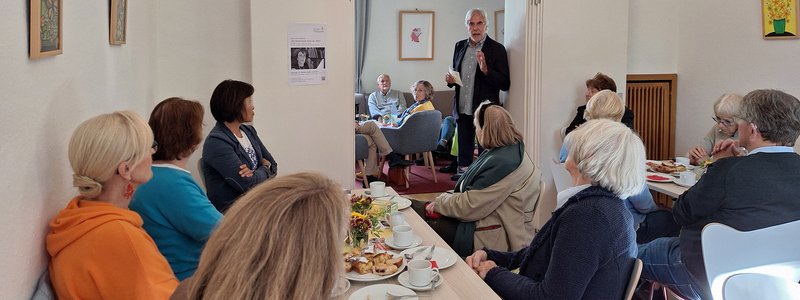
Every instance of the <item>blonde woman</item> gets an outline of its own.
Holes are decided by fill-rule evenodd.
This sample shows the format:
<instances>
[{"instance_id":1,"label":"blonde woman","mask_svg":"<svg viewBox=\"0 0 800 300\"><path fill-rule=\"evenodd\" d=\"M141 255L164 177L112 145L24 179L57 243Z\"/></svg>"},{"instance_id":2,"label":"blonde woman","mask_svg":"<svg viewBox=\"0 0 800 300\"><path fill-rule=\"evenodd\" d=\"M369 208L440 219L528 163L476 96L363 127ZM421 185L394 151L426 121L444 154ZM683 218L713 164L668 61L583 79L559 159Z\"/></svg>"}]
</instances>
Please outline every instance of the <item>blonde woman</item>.
<instances>
[{"instance_id":1,"label":"blonde woman","mask_svg":"<svg viewBox=\"0 0 800 300\"><path fill-rule=\"evenodd\" d=\"M714 104L713 108L714 114L713 118L715 125L709 131L703 139L703 145L692 148L687 154L691 164L697 165L709 158L712 152L712 149L717 142L727 139L738 139L738 127L733 118L738 115L741 106L742 96L735 94L723 94Z\"/></svg>"},{"instance_id":2,"label":"blonde woman","mask_svg":"<svg viewBox=\"0 0 800 300\"><path fill-rule=\"evenodd\" d=\"M78 188L80 195L75 197L50 221L46 244L51 259L49 264L50 276L58 298L67 299L168 299L178 284L167 261L159 252L155 244L142 227L143 222L138 214L128 209L134 189L152 178L151 157L157 147L150 128L142 118L130 111L122 111L98 116L81 123L71 137L68 151L70 163L73 170L73 185Z\"/></svg>"},{"instance_id":3,"label":"blonde woman","mask_svg":"<svg viewBox=\"0 0 800 300\"><path fill-rule=\"evenodd\" d=\"M509 252L486 249L477 251L466 259L466 263L503 299L622 299L637 252L632 218L621 200L639 192L645 184L645 151L641 140L628 128L620 122L603 119L589 120L567 136L569 151L566 167L578 189L574 190L565 204L554 212L549 221L545 223L529 246L516 252ZM519 268L518 274L509 271Z\"/></svg>"},{"instance_id":4,"label":"blonde woman","mask_svg":"<svg viewBox=\"0 0 800 300\"><path fill-rule=\"evenodd\" d=\"M432 202L425 207L426 213L430 218L440 214L447 217L430 221L431 227L462 256L467 256L475 250L486 247L506 251L514 251L525 247L534 236L533 218L536 202L539 196L541 172L525 152L521 133L517 130L509 113L502 107L486 100L475 111L474 125L479 144L486 149L459 179L453 191L441 194Z\"/></svg>"},{"instance_id":5,"label":"blonde woman","mask_svg":"<svg viewBox=\"0 0 800 300\"><path fill-rule=\"evenodd\" d=\"M434 94L434 89L431 83L425 80L419 80L410 86L410 90L414 97L415 102L397 117L398 121L398 126L402 125L405 119L410 115L416 112L435 109L432 102Z\"/></svg>"},{"instance_id":6,"label":"blonde woman","mask_svg":"<svg viewBox=\"0 0 800 300\"><path fill-rule=\"evenodd\" d=\"M273 179L252 189L233 204L218 228L209 239L201 256L199 267L193 276L183 282L171 299L330 299L333 286L344 275L344 269L339 259L349 220L349 204L339 185L318 173L299 173Z\"/></svg>"},{"instance_id":7,"label":"blonde woman","mask_svg":"<svg viewBox=\"0 0 800 300\"><path fill-rule=\"evenodd\" d=\"M623 100L614 92L610 90L603 90L593 94L587 102L583 117L585 120L600 119L609 119L615 121L620 122L625 112L625 106ZM560 162L565 163L567 156L567 143L565 142L562 146L559 156Z\"/></svg>"}]
</instances>

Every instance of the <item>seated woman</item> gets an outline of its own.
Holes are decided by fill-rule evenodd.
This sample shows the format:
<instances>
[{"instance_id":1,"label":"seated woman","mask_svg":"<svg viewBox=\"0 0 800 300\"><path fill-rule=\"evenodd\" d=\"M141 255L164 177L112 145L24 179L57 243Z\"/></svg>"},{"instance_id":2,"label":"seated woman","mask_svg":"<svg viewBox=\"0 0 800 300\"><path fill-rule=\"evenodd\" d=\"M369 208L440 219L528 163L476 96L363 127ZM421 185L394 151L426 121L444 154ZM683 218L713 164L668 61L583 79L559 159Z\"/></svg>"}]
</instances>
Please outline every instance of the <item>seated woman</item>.
<instances>
[{"instance_id":1,"label":"seated woman","mask_svg":"<svg viewBox=\"0 0 800 300\"><path fill-rule=\"evenodd\" d=\"M47 251L50 257L49 270L52 284L58 298L63 299L168 299L178 284L169 265L152 240L142 227L142 220L138 214L127 209L135 188L151 179L151 156L156 146L151 130L142 118L130 111L121 111L95 117L81 123L70 138L68 154L73 173L73 185L78 188L80 195L75 197L50 222L46 242Z\"/></svg>"},{"instance_id":2,"label":"seated woman","mask_svg":"<svg viewBox=\"0 0 800 300\"><path fill-rule=\"evenodd\" d=\"M199 267L193 276L181 283L172 299L331 299L331 293L335 283L344 277L344 269L340 257L349 224L349 202L339 185L318 173L298 173L274 179L251 190L234 203L216 231L211 236L202 254Z\"/></svg>"},{"instance_id":3,"label":"seated woman","mask_svg":"<svg viewBox=\"0 0 800 300\"><path fill-rule=\"evenodd\" d=\"M533 216L537 200L539 198L541 173L525 152L521 133L517 130L509 113L499 105L486 101L476 108L474 122L478 142L486 149L472 164L466 173L457 181L454 191L441 194L424 208L428 217L435 217L437 213L447 217L431 221L431 225L436 232L462 256L467 256L477 249L486 247L508 251L518 250L526 246L534 236Z\"/></svg>"},{"instance_id":4,"label":"seated woman","mask_svg":"<svg viewBox=\"0 0 800 300\"><path fill-rule=\"evenodd\" d=\"M402 113L397 118L398 120L397 125L400 127L408 116L416 112L435 109L431 101L434 95L434 90L432 85L427 80L419 80L411 85L411 91L414 96L415 103L410 106Z\"/></svg>"},{"instance_id":5,"label":"seated woman","mask_svg":"<svg viewBox=\"0 0 800 300\"><path fill-rule=\"evenodd\" d=\"M277 175L277 163L258 136L254 127L242 123L253 122L254 108L252 97L254 90L253 86L244 82L232 80L225 80L215 88L210 101L210 110L217 123L207 136L203 148L202 166L209 199L216 208L223 213L234 201L239 196L256 185Z\"/></svg>"},{"instance_id":6,"label":"seated woman","mask_svg":"<svg viewBox=\"0 0 800 300\"><path fill-rule=\"evenodd\" d=\"M584 113L585 120L602 119L608 119L613 121L620 122L623 116L625 109L622 99L616 93L609 90L603 90L594 94L587 103ZM625 204L634 218L634 228L638 228L641 223L646 219L647 214L659 210L653 199L652 195L646 185L639 193L625 199ZM568 142L564 141L560 153L560 160L563 164L567 158L568 147ZM556 209L562 206L568 199L568 197L562 197L559 193Z\"/></svg>"},{"instance_id":7,"label":"seated woman","mask_svg":"<svg viewBox=\"0 0 800 300\"><path fill-rule=\"evenodd\" d=\"M195 151L202 140L203 107L200 103L179 98L169 98L157 104L150 116L149 123L156 141L160 141L158 148L153 156L154 163L152 167L153 179L139 187L134 194L130 209L140 214L144 222L144 228L153 239L161 252L166 258L178 279L182 280L190 276L196 269L202 249L211 233L222 218L221 213L214 208L203 190L192 177L187 168L188 157Z\"/></svg>"},{"instance_id":8,"label":"seated woman","mask_svg":"<svg viewBox=\"0 0 800 300\"><path fill-rule=\"evenodd\" d=\"M621 123L609 120L601 119L588 121L566 137L570 145L566 166L576 186L580 186L563 206L555 211L527 248L514 252L508 252L486 249L477 251L465 260L502 299L622 299L637 253L632 217L626 210L622 200L640 191L645 183L645 149L639 137ZM519 267L518 275L509 271Z\"/></svg>"},{"instance_id":9,"label":"seated woman","mask_svg":"<svg viewBox=\"0 0 800 300\"><path fill-rule=\"evenodd\" d=\"M591 98L598 92L604 90L609 90L616 93L617 89L616 85L613 79L602 73L598 73L592 78L586 80L585 85L586 86L585 99L588 103ZM573 120L565 130L565 134L568 134L582 124L587 121L584 117L584 111L588 108L585 104L577 108L576 114ZM634 115L632 111L626 108L625 109L621 122L633 130L634 128Z\"/></svg>"},{"instance_id":10,"label":"seated woman","mask_svg":"<svg viewBox=\"0 0 800 300\"><path fill-rule=\"evenodd\" d=\"M692 148L688 153L691 164L698 165L707 159L711 156L713 146L719 141L727 139L738 139L738 127L733 118L738 115L742 100L742 96L734 94L723 94L714 104L713 108L715 117L711 118L715 121L715 124L709 131L705 137L703 145Z\"/></svg>"}]
</instances>

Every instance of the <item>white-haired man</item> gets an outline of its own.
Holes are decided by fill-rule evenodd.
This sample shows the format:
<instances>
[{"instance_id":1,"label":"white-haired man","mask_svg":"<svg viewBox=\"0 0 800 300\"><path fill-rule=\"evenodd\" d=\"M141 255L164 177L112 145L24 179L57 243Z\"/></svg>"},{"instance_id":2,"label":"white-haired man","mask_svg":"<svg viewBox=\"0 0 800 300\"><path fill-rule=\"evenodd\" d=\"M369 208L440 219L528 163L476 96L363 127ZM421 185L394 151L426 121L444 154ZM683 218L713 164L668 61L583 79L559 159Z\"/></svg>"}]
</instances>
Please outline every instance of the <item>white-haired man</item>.
<instances>
[{"instance_id":1,"label":"white-haired man","mask_svg":"<svg viewBox=\"0 0 800 300\"><path fill-rule=\"evenodd\" d=\"M377 82L378 90L370 94L368 98L368 104L370 115L374 117L376 116L392 115L396 116L402 113L406 108L406 101L401 91L391 89L391 79L389 75L385 74L378 75Z\"/></svg>"}]
</instances>

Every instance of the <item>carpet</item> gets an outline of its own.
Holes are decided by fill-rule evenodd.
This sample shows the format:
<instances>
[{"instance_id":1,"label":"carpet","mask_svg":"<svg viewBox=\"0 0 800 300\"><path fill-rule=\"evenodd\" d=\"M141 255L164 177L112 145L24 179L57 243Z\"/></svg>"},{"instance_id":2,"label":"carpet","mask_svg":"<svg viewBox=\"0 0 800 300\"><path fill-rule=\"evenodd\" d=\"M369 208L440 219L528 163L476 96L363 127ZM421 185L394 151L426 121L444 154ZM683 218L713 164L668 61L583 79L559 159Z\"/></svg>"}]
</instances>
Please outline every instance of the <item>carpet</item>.
<instances>
[{"instance_id":1,"label":"carpet","mask_svg":"<svg viewBox=\"0 0 800 300\"><path fill-rule=\"evenodd\" d=\"M453 189L456 182L450 179L452 173L442 173L438 171L438 169L447 165L451 162L443 159L435 159L436 175L437 175L438 183L434 183L432 171L424 166L412 165L410 170L409 178L409 187L407 190L405 185L398 185L387 183L390 186L400 195L444 192ZM388 163L384 168L381 180L386 181L386 174L388 174ZM362 181L356 181L355 186L362 186Z\"/></svg>"}]
</instances>

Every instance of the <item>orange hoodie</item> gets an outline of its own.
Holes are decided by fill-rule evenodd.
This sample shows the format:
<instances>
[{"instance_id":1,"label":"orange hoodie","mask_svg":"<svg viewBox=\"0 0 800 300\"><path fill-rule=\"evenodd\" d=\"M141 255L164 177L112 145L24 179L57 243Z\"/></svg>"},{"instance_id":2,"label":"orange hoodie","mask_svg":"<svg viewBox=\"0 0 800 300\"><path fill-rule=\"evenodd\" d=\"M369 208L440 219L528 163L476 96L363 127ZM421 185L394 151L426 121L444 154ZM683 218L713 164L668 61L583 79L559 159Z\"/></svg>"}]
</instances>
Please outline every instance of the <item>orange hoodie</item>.
<instances>
[{"instance_id":1,"label":"orange hoodie","mask_svg":"<svg viewBox=\"0 0 800 300\"><path fill-rule=\"evenodd\" d=\"M178 282L165 258L160 254L154 242L142 228L142 219L138 214L127 209L118 208L110 203L101 201L81 200L77 196L49 223L50 230L46 238L46 247L51 258L49 269L53 286L59 299L168 299L177 286Z\"/></svg>"}]
</instances>

